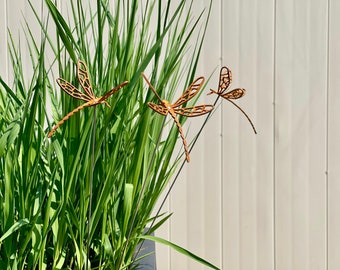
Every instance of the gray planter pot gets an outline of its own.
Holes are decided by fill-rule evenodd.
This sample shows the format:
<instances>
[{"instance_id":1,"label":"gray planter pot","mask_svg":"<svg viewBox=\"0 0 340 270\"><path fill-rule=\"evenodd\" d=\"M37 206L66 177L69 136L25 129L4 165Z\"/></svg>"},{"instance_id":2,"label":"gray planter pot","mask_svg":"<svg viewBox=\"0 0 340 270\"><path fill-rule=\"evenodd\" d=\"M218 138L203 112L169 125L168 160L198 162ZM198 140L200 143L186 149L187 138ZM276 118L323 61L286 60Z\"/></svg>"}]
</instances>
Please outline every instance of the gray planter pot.
<instances>
[{"instance_id":1,"label":"gray planter pot","mask_svg":"<svg viewBox=\"0 0 340 270\"><path fill-rule=\"evenodd\" d=\"M138 261L138 265L136 269L137 270L156 270L156 263L155 248L155 244L154 242L149 240L145 240L142 245L139 253L138 257L141 257L145 255L150 254Z\"/></svg>"}]
</instances>

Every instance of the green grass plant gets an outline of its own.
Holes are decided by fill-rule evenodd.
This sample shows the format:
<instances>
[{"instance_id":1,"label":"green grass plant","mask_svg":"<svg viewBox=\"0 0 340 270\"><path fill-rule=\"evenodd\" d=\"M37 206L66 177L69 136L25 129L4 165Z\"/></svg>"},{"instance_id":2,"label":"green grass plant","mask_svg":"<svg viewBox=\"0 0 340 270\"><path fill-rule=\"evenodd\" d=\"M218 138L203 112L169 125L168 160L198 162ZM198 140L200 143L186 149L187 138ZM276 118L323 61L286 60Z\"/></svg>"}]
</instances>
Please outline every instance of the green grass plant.
<instances>
[{"instance_id":1,"label":"green grass plant","mask_svg":"<svg viewBox=\"0 0 340 270\"><path fill-rule=\"evenodd\" d=\"M192 10L194 1L133 0L113 1L103 0L91 1L71 0L58 7L53 0L44 0L43 5L45 13L42 19L37 8L30 3L36 19L36 24L41 30L41 36L37 37L30 30L32 26L27 23L23 29L25 36L24 43L30 54L30 77L24 72L20 43L16 42L9 33L10 60L14 79L10 83L0 76L0 269L134 269L138 263L135 247L145 239L150 239L167 245L214 269L218 268L182 248L165 240L143 234L148 225L153 224L146 234L151 234L169 218L170 214L152 215L156 204L184 156L178 153L175 146L179 140L177 127L149 109L146 102L156 100L143 81L140 73L146 71L152 83L162 97L172 100L180 85L189 85L195 77L205 31L210 12L209 6L199 14L193 14ZM79 87L75 67L79 58L87 63L95 95L99 96L126 80L130 83L107 100L112 108L101 105L86 108L75 114L59 128L51 139L46 136L55 123L81 103L62 92L54 80L59 76ZM168 134L161 136L165 125L169 125ZM187 119L179 118L182 124Z\"/></svg>"}]
</instances>

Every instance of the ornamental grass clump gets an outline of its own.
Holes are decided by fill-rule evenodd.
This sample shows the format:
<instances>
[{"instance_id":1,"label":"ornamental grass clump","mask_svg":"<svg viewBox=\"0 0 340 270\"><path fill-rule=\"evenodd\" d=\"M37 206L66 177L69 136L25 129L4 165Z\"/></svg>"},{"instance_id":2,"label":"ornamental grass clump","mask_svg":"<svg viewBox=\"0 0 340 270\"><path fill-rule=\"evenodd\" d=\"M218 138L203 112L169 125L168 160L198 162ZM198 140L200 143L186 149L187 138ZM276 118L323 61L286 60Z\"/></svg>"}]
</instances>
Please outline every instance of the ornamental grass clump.
<instances>
[{"instance_id":1,"label":"ornamental grass clump","mask_svg":"<svg viewBox=\"0 0 340 270\"><path fill-rule=\"evenodd\" d=\"M44 0L41 9L29 2L42 33L36 37L31 30L33 25L24 25L25 45L30 57L30 77L24 70L22 62L22 49L9 33L10 57L14 79L10 83L0 76L0 269L133 269L138 263L139 258L137 245L145 239L151 239L164 243L214 269L218 268L189 252L165 240L149 236L169 218L170 214L152 214L157 201L174 173L180 161L190 154L186 146L186 155L174 148L178 140L178 127L184 124L186 117L175 118L177 126L152 110L147 105L158 101L154 94L145 83L141 74L145 72L158 95L167 100L172 100L177 90L190 85L194 80L210 11L210 7L198 14L192 12L193 1L173 1L151 0L141 2L137 0L110 1L106 0L90 1L72 0L58 4L51 0ZM198 95L180 103L188 108L195 106ZM169 125L167 136L162 136L164 125ZM152 224L144 234L147 225Z\"/></svg>"},{"instance_id":2,"label":"ornamental grass clump","mask_svg":"<svg viewBox=\"0 0 340 270\"><path fill-rule=\"evenodd\" d=\"M140 257L140 244L146 239L165 244L213 269L218 268L181 247L152 235L172 214L162 213L162 206L185 163L190 160L190 152L208 119L219 97L227 99L243 112L256 132L251 120L241 108L231 100L244 96L245 90L240 88L227 91L231 81L231 71L224 66L221 70L218 89L210 92L217 94L215 103L195 105L204 88L204 77L197 77L196 70L210 12L211 5L198 14L193 14L193 1L134 0L112 1L105 0L91 1L72 0L56 4L61 1L44 0L40 9L29 2L36 19L36 25L26 24L23 30L25 34L25 46L15 41L9 31L9 54L14 78L10 83L0 76L0 269L134 269L138 264ZM182 126L188 117L203 116L205 121L192 143L188 144ZM30 71L24 73L22 48L26 48L30 57ZM159 209L154 209L162 193L174 174L174 179ZM41 28L40 36L33 35L32 26ZM175 148L177 142L184 144L182 148ZM168 113L174 121L166 121ZM163 132L165 126L168 133Z\"/></svg>"}]
</instances>

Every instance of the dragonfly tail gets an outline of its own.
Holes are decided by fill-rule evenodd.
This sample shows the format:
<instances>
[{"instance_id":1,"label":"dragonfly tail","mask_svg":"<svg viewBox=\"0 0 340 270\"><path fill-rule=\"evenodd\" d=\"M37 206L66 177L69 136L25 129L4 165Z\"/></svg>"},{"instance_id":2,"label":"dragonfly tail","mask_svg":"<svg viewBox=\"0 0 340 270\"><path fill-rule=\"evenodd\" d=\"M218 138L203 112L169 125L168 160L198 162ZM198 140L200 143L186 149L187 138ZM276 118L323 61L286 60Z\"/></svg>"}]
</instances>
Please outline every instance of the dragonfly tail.
<instances>
[{"instance_id":1,"label":"dragonfly tail","mask_svg":"<svg viewBox=\"0 0 340 270\"><path fill-rule=\"evenodd\" d=\"M86 107L94 105L91 103L93 102L88 102L76 108L70 112L59 121L52 129L48 134L47 136L48 138L52 137L58 128L72 116L77 112L81 110Z\"/></svg>"},{"instance_id":2,"label":"dragonfly tail","mask_svg":"<svg viewBox=\"0 0 340 270\"><path fill-rule=\"evenodd\" d=\"M184 135L183 130L179 121L178 118L177 118L175 113L171 111L169 111L170 114L174 120L178 129L183 142L184 150L185 150L186 158L187 162L190 162L190 158L189 151L185 136Z\"/></svg>"}]
</instances>

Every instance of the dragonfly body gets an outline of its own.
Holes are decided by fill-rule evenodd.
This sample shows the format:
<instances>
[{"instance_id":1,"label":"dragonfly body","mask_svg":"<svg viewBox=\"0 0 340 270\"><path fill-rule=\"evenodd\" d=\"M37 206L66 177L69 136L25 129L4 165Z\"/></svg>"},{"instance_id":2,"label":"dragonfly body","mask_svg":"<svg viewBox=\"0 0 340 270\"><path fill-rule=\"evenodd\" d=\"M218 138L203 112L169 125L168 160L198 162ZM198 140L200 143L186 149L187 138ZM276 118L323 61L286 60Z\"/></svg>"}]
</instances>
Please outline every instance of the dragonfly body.
<instances>
[{"instance_id":1,"label":"dragonfly body","mask_svg":"<svg viewBox=\"0 0 340 270\"><path fill-rule=\"evenodd\" d=\"M148 106L158 113L162 114L162 115L166 116L169 114L173 119L179 131L179 133L182 139L186 155L186 159L189 163L190 159L189 151L182 127L178 119L174 108L172 107L170 102L166 100L162 100L161 102L162 103L158 105L151 102L148 103Z\"/></svg>"},{"instance_id":2,"label":"dragonfly body","mask_svg":"<svg viewBox=\"0 0 340 270\"><path fill-rule=\"evenodd\" d=\"M171 111L172 110L173 112L173 109L170 102L166 100L162 100L163 106L169 110L167 111Z\"/></svg>"},{"instance_id":3,"label":"dragonfly body","mask_svg":"<svg viewBox=\"0 0 340 270\"><path fill-rule=\"evenodd\" d=\"M181 136L185 152L186 156L187 163L188 162L190 162L190 158L189 151L185 136L181 125L178 119L174 110L172 109L173 110L169 110L169 113L173 119L179 131L180 136Z\"/></svg>"}]
</instances>

